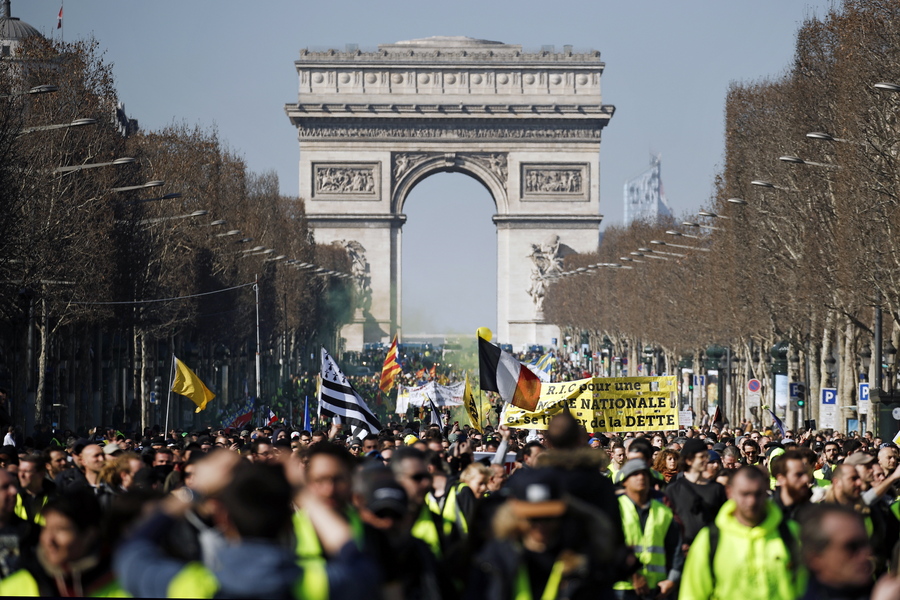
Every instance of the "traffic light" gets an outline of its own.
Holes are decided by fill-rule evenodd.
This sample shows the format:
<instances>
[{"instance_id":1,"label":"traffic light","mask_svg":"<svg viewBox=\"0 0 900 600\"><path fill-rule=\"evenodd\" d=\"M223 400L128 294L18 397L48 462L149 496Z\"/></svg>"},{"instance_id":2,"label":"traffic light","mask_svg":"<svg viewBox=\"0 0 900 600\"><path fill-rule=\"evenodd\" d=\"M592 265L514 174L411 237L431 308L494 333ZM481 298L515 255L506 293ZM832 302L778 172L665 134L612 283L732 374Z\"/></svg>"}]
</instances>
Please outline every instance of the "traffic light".
<instances>
[{"instance_id":1,"label":"traffic light","mask_svg":"<svg viewBox=\"0 0 900 600\"><path fill-rule=\"evenodd\" d=\"M805 385L801 383L797 386L798 395L796 403L798 408L802 409L805 405L805 401L806 391Z\"/></svg>"},{"instance_id":2,"label":"traffic light","mask_svg":"<svg viewBox=\"0 0 900 600\"><path fill-rule=\"evenodd\" d=\"M153 384L153 390L156 394L160 394L162 391L162 377L157 375L154 379Z\"/></svg>"}]
</instances>

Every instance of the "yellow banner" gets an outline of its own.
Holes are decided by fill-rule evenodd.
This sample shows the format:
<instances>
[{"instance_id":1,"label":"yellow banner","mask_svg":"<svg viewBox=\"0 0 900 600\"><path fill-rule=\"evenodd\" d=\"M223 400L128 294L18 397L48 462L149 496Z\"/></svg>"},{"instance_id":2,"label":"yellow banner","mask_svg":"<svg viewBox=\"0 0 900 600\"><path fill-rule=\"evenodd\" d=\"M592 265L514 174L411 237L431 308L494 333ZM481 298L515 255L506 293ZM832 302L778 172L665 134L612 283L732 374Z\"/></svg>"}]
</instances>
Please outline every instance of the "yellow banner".
<instances>
[{"instance_id":1,"label":"yellow banner","mask_svg":"<svg viewBox=\"0 0 900 600\"><path fill-rule=\"evenodd\" d=\"M469 418L471 426L480 432L483 432L481 421L481 417L477 401L474 397L471 386L468 379L468 375L466 372L463 399L467 414Z\"/></svg>"},{"instance_id":2,"label":"yellow banner","mask_svg":"<svg viewBox=\"0 0 900 600\"><path fill-rule=\"evenodd\" d=\"M567 409L590 432L625 432L678 430L678 419L676 378L672 376L659 377L592 378L569 382L543 384L542 391L536 410L531 413L507 403L500 421L511 427L547 430L551 418Z\"/></svg>"}]
</instances>

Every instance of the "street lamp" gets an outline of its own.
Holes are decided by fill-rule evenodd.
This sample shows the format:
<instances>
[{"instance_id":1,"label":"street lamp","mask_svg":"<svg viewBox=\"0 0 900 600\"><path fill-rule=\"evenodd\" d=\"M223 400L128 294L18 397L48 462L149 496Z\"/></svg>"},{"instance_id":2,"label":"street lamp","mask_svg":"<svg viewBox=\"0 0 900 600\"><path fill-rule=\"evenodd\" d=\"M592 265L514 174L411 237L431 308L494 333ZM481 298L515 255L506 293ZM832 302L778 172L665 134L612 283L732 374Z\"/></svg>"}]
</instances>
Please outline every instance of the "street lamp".
<instances>
[{"instance_id":1,"label":"street lamp","mask_svg":"<svg viewBox=\"0 0 900 600\"><path fill-rule=\"evenodd\" d=\"M234 229L236 230L230 230L226 232L222 233L215 234L216 237L226 237L236 235L240 235L242 232L239 230Z\"/></svg>"},{"instance_id":2,"label":"street lamp","mask_svg":"<svg viewBox=\"0 0 900 600\"><path fill-rule=\"evenodd\" d=\"M100 163L91 163L79 165L59 166L53 172L62 174L107 166L115 166L134 163L137 159L130 157L123 157L115 159L112 161Z\"/></svg>"},{"instance_id":3,"label":"street lamp","mask_svg":"<svg viewBox=\"0 0 900 600\"><path fill-rule=\"evenodd\" d=\"M83 126L96 124L98 120L91 118L79 118L68 123L36 126L23 129L17 133L17 137L40 131L46 131L60 129L74 128Z\"/></svg>"},{"instance_id":4,"label":"street lamp","mask_svg":"<svg viewBox=\"0 0 900 600\"><path fill-rule=\"evenodd\" d=\"M692 222L686 221L681 224L688 227L694 227L702 229L715 230L724 230L720 227L698 223L696 222Z\"/></svg>"},{"instance_id":5,"label":"street lamp","mask_svg":"<svg viewBox=\"0 0 900 600\"><path fill-rule=\"evenodd\" d=\"M125 192L163 186L165 182L161 180L152 180L142 184L112 188L107 191L114 192Z\"/></svg>"},{"instance_id":6,"label":"street lamp","mask_svg":"<svg viewBox=\"0 0 900 600\"><path fill-rule=\"evenodd\" d=\"M631 262L643 264L645 261L636 260L636 259L628 257L620 257L620 260L624 262ZM631 253L634 254L636 253Z\"/></svg>"},{"instance_id":7,"label":"street lamp","mask_svg":"<svg viewBox=\"0 0 900 600\"><path fill-rule=\"evenodd\" d=\"M698 216L717 219L730 219L730 217L712 212L710 211L702 210L697 212Z\"/></svg>"},{"instance_id":8,"label":"street lamp","mask_svg":"<svg viewBox=\"0 0 900 600\"><path fill-rule=\"evenodd\" d=\"M646 258L651 258L659 260L670 260L666 257L660 256L655 256L651 253L645 254L639 251L635 252L630 252L631 255Z\"/></svg>"},{"instance_id":9,"label":"street lamp","mask_svg":"<svg viewBox=\"0 0 900 600\"><path fill-rule=\"evenodd\" d=\"M667 230L665 234L672 235L678 237L682 237L694 239L703 239L699 236L697 236L680 232L675 230Z\"/></svg>"},{"instance_id":10,"label":"street lamp","mask_svg":"<svg viewBox=\"0 0 900 600\"><path fill-rule=\"evenodd\" d=\"M887 91L896 93L900 93L900 85L888 82L881 82L873 84L873 87L883 91Z\"/></svg>"},{"instance_id":11,"label":"street lamp","mask_svg":"<svg viewBox=\"0 0 900 600\"><path fill-rule=\"evenodd\" d=\"M31 95L35 95L54 92L58 91L58 86L49 84L34 86L28 90L2 95L0 95L0 99L7 99L20 96Z\"/></svg>"},{"instance_id":12,"label":"street lamp","mask_svg":"<svg viewBox=\"0 0 900 600\"><path fill-rule=\"evenodd\" d=\"M779 160L787 163L821 167L837 169L841 168L840 165L816 162L814 161L809 161L796 156L788 155L779 157Z\"/></svg>"},{"instance_id":13,"label":"street lamp","mask_svg":"<svg viewBox=\"0 0 900 600\"><path fill-rule=\"evenodd\" d=\"M641 252L647 253L651 255L660 254L660 255L677 257L678 258L685 258L686 255L678 253L666 252L657 250L650 248L642 248L637 249Z\"/></svg>"},{"instance_id":14,"label":"street lamp","mask_svg":"<svg viewBox=\"0 0 900 600\"><path fill-rule=\"evenodd\" d=\"M678 248L688 249L709 252L710 250L709 248L675 244L670 243L660 240L651 240L650 243L656 245Z\"/></svg>"},{"instance_id":15,"label":"street lamp","mask_svg":"<svg viewBox=\"0 0 900 600\"><path fill-rule=\"evenodd\" d=\"M158 217L139 220L135 223L138 225L149 225L167 221L194 218L207 215L209 211L205 210L196 210L188 214L165 217Z\"/></svg>"},{"instance_id":16,"label":"street lamp","mask_svg":"<svg viewBox=\"0 0 900 600\"><path fill-rule=\"evenodd\" d=\"M729 198L728 197L727 202L737 205L747 205L748 203L744 200L740 198Z\"/></svg>"},{"instance_id":17,"label":"street lamp","mask_svg":"<svg viewBox=\"0 0 900 600\"><path fill-rule=\"evenodd\" d=\"M131 200L127 202L130 204L137 204L155 201L164 200L174 199L182 197L183 194L180 192L172 192L159 197Z\"/></svg>"}]
</instances>

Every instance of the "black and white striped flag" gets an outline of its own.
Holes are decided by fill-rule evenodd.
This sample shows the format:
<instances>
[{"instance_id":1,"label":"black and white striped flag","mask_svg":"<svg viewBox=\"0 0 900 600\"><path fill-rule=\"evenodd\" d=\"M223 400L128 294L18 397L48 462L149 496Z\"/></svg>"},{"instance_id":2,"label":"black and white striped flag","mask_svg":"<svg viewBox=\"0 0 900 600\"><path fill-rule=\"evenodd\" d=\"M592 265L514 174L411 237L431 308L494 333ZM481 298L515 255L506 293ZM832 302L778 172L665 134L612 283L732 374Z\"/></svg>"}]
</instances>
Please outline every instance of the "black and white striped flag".
<instances>
[{"instance_id":1,"label":"black and white striped flag","mask_svg":"<svg viewBox=\"0 0 900 600\"><path fill-rule=\"evenodd\" d=\"M354 436L361 438L370 433L376 434L381 430L382 426L363 400L353 388L332 357L322 347L321 354L321 384L319 392L319 405L321 414L334 417L340 417L342 423L349 425Z\"/></svg>"}]
</instances>

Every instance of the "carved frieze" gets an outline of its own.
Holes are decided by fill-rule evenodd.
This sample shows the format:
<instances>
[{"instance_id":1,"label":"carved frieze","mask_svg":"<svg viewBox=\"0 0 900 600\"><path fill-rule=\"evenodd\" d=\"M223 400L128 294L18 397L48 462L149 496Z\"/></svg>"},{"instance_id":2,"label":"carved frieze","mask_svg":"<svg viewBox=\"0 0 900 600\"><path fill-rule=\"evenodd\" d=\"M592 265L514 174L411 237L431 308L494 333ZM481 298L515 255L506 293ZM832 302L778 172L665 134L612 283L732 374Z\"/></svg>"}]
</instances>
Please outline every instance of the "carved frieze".
<instances>
[{"instance_id":1,"label":"carved frieze","mask_svg":"<svg viewBox=\"0 0 900 600\"><path fill-rule=\"evenodd\" d=\"M508 177L507 156L503 153L452 153L452 160L459 162L471 161L479 164L487 170L493 173L500 183L505 185ZM405 153L401 152L393 154L393 167L392 171L395 183L401 180L404 175L421 163L429 159L437 157L447 157L447 153Z\"/></svg>"},{"instance_id":2,"label":"carved frieze","mask_svg":"<svg viewBox=\"0 0 900 600\"><path fill-rule=\"evenodd\" d=\"M587 201L589 188L589 165L585 163L537 164L524 162L521 166L521 196L523 200L562 200L566 201L579 200Z\"/></svg>"},{"instance_id":3,"label":"carved frieze","mask_svg":"<svg viewBox=\"0 0 900 600\"><path fill-rule=\"evenodd\" d=\"M394 127L362 125L358 126L299 126L299 139L304 140L329 139L499 139L507 140L524 139L564 139L572 141L581 140L599 140L601 136L600 128L538 127L519 126L503 127L448 127Z\"/></svg>"},{"instance_id":4,"label":"carved frieze","mask_svg":"<svg viewBox=\"0 0 900 600\"><path fill-rule=\"evenodd\" d=\"M380 200L380 163L312 163L313 189L313 199L328 200Z\"/></svg>"}]
</instances>

